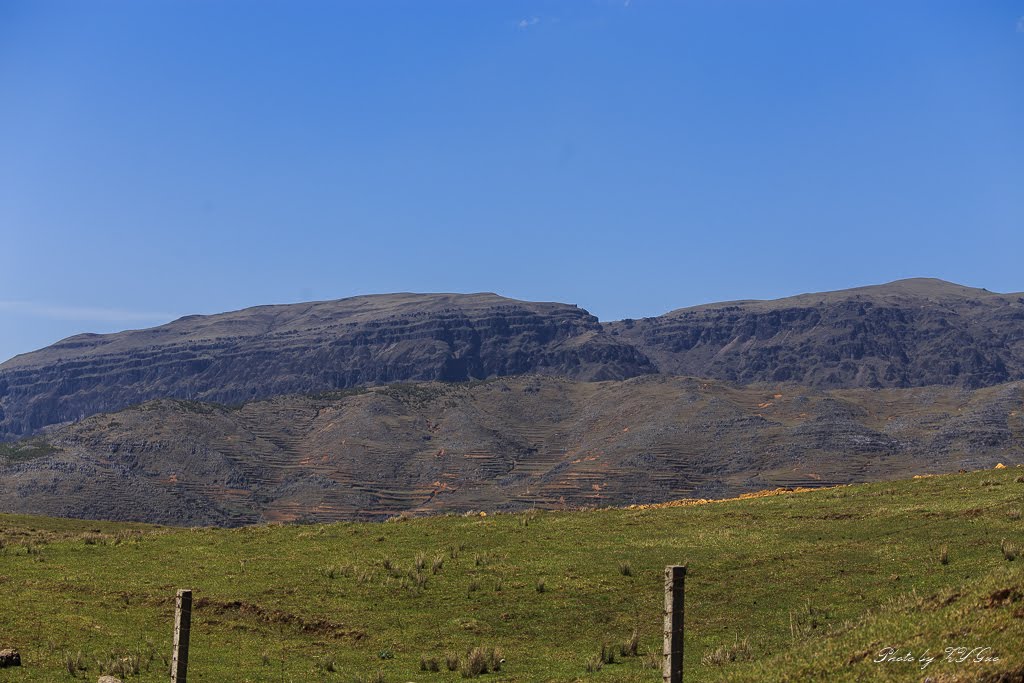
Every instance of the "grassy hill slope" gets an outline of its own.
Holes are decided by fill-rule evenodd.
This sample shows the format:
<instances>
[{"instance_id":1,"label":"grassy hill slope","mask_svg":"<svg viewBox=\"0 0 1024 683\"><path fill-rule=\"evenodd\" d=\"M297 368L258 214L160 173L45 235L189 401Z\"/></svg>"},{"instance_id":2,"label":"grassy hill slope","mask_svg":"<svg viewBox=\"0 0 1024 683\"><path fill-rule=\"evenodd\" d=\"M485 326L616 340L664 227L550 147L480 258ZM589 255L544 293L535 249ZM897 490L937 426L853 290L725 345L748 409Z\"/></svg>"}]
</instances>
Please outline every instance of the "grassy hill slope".
<instances>
[{"instance_id":1,"label":"grassy hill slope","mask_svg":"<svg viewBox=\"0 0 1024 683\"><path fill-rule=\"evenodd\" d=\"M446 669L446 655L464 657L470 647L500 648L501 670L482 681L659 681L663 567L688 561L686 681L959 681L1018 681L1024 674L1024 558L1006 559L1024 544L1022 469L1011 468L689 506L441 517L370 523L218 529L178 529L0 515L0 647L19 647L24 667L2 672L3 681L48 681L96 679L102 668L139 669L129 680L165 681L175 588L195 590L190 681L456 681L462 674ZM946 647L986 647L999 661L950 663L872 662L885 646L902 655L940 654ZM637 631L638 656L622 656L620 649ZM602 645L617 656L596 671Z\"/></svg>"}]
</instances>

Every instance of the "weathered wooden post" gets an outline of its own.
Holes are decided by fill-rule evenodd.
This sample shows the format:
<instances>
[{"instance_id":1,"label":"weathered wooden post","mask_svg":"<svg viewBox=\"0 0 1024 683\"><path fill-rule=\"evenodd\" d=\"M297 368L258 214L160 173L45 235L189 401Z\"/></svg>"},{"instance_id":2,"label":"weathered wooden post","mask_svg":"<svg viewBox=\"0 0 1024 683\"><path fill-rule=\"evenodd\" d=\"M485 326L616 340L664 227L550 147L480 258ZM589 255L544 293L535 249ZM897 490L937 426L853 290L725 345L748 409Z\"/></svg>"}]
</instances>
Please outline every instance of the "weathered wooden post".
<instances>
[{"instance_id":1,"label":"weathered wooden post","mask_svg":"<svg viewBox=\"0 0 1024 683\"><path fill-rule=\"evenodd\" d=\"M171 683L186 683L189 645L192 596L192 590L181 589L177 591L173 641L173 650L171 666Z\"/></svg>"},{"instance_id":2,"label":"weathered wooden post","mask_svg":"<svg viewBox=\"0 0 1024 683\"><path fill-rule=\"evenodd\" d=\"M683 677L684 603L684 589L686 566L670 565L665 570L664 642L663 683L682 683Z\"/></svg>"}]
</instances>

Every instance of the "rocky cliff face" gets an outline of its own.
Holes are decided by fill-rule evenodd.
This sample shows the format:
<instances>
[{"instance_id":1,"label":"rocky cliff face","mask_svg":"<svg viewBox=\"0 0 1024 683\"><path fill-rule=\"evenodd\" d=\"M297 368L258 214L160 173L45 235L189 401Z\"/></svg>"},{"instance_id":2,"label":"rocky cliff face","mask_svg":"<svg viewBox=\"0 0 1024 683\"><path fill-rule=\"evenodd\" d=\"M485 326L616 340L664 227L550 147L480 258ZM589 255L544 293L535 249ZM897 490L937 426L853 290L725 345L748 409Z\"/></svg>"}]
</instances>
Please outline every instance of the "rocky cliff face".
<instances>
[{"instance_id":1,"label":"rocky cliff face","mask_svg":"<svg viewBox=\"0 0 1024 683\"><path fill-rule=\"evenodd\" d=\"M634 345L655 362L662 373L725 379L737 382L790 382L820 387L906 387L936 385L979 387L1024 378L1024 294L1002 295L931 279L914 279L879 286L793 297L774 301L741 301L683 309L655 318L609 324L611 334Z\"/></svg>"},{"instance_id":2,"label":"rocky cliff face","mask_svg":"<svg viewBox=\"0 0 1024 683\"><path fill-rule=\"evenodd\" d=\"M935 280L919 279L837 292L804 295L773 301L740 301L678 310L656 318L601 324L585 310L565 304L514 301L491 294L379 295L316 303L258 307L221 315L187 317L157 328L106 335L80 335L0 364L0 442L32 434L43 428L162 397L233 404L269 397L411 381L458 381L525 374L544 374L584 380L615 380L656 373L721 379L739 383L786 382L821 388L952 386L976 388L1024 378L1024 294L1002 295Z\"/></svg>"},{"instance_id":3,"label":"rocky cliff face","mask_svg":"<svg viewBox=\"0 0 1024 683\"><path fill-rule=\"evenodd\" d=\"M363 296L330 302L259 307L219 315L186 317L156 328L105 335L77 335L41 350L19 356L0 365L0 440L9 440L57 424L159 398L175 398L234 403L293 393L309 393L401 381L458 381L527 373L556 374L584 380L621 379L655 371L643 353L605 333L596 318L578 307L563 304L514 301L491 294L461 295L397 295Z\"/></svg>"}]
</instances>

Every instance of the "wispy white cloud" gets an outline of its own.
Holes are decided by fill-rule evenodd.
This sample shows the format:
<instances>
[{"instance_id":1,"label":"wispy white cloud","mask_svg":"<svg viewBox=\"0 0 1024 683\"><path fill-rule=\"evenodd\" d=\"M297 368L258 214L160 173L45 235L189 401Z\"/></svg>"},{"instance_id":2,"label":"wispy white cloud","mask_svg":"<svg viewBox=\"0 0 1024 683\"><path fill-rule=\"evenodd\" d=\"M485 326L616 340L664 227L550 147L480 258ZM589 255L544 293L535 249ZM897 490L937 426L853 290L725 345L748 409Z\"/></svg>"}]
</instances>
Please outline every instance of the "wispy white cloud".
<instances>
[{"instance_id":1,"label":"wispy white cloud","mask_svg":"<svg viewBox=\"0 0 1024 683\"><path fill-rule=\"evenodd\" d=\"M527 29L539 23L540 23L540 19L534 15L533 17L525 18L519 21L517 25L519 29Z\"/></svg>"},{"instance_id":2,"label":"wispy white cloud","mask_svg":"<svg viewBox=\"0 0 1024 683\"><path fill-rule=\"evenodd\" d=\"M1023 33L1024 33L1024 16L1022 16L1018 19L1016 28L1018 32Z\"/></svg>"},{"instance_id":3,"label":"wispy white cloud","mask_svg":"<svg viewBox=\"0 0 1024 683\"><path fill-rule=\"evenodd\" d=\"M137 311L111 308L56 305L45 303L26 301L0 300L0 312L9 312L15 314L55 320L112 322L139 322L171 320L179 316L170 313Z\"/></svg>"}]
</instances>

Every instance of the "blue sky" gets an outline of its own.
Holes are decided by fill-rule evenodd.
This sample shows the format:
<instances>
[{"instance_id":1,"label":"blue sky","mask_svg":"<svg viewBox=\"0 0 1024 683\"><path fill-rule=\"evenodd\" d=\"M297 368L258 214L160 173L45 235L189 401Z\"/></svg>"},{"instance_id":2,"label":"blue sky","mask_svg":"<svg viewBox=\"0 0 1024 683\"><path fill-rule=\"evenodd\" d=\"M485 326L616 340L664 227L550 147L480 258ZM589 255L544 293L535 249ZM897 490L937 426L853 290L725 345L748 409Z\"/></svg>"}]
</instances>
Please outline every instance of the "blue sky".
<instances>
[{"instance_id":1,"label":"blue sky","mask_svg":"<svg viewBox=\"0 0 1024 683\"><path fill-rule=\"evenodd\" d=\"M606 320L654 315L685 305L739 298L766 298L929 275L1002 292L1024 289L1024 0L710 0L338 2L0 0L0 360L81 331L102 332L160 324L182 314L219 312L254 305L397 291L493 291L516 298L575 302Z\"/></svg>"}]
</instances>

